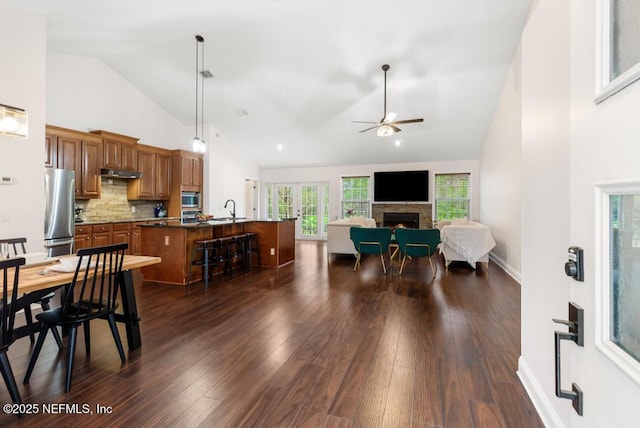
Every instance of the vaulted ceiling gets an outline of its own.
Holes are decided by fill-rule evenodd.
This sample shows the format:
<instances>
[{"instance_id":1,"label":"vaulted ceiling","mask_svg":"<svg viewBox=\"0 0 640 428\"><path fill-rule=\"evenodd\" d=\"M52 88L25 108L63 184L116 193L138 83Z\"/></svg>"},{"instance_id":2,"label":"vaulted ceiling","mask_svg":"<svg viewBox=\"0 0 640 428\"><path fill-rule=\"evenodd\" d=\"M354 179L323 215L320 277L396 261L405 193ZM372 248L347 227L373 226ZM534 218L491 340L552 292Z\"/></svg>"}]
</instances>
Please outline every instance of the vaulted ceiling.
<instances>
[{"instance_id":1,"label":"vaulted ceiling","mask_svg":"<svg viewBox=\"0 0 640 428\"><path fill-rule=\"evenodd\" d=\"M195 34L204 36L206 68L215 76L205 84L204 121L264 168L473 159L478 159L530 6L531 0L339 0L181 0L90 0L0 0L0 4L47 15L47 51L98 57L188 127L195 123ZM383 116L384 76L381 66L386 63L391 66L387 76L387 107L401 119L424 118L424 122L399 126L403 131L391 137L377 137L375 131L360 133L367 125L351 123L355 120L378 122Z\"/></svg>"}]
</instances>

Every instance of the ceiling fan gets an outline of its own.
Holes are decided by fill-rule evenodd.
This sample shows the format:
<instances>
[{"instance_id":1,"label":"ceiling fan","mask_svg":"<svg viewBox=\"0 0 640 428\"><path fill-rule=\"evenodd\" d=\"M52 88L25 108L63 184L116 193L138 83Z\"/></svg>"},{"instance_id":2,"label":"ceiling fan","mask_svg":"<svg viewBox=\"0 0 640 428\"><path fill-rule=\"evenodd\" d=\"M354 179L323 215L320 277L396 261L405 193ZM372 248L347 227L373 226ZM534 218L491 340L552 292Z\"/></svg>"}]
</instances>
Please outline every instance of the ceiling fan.
<instances>
[{"instance_id":1,"label":"ceiling fan","mask_svg":"<svg viewBox=\"0 0 640 428\"><path fill-rule=\"evenodd\" d=\"M411 123L423 122L423 118L410 119L406 120L395 120L397 114L391 111L387 115L386 96L386 76L387 72L390 68L389 64L385 64L381 66L384 73L384 113L383 117L379 122L359 121L352 121L352 123L365 123L375 125L360 131L360 133L368 131L373 129L377 129L377 135L382 137L389 136L402 130L396 125Z\"/></svg>"}]
</instances>

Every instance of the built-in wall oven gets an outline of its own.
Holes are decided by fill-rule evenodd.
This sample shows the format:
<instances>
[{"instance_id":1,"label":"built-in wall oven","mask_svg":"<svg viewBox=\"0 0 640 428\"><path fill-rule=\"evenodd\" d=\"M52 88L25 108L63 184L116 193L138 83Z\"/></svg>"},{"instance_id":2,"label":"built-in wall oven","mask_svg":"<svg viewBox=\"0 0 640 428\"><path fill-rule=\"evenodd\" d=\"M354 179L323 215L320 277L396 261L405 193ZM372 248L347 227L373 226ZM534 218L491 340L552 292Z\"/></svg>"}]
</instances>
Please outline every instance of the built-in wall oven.
<instances>
[{"instance_id":1,"label":"built-in wall oven","mask_svg":"<svg viewBox=\"0 0 640 428\"><path fill-rule=\"evenodd\" d=\"M188 208L200 208L200 193L196 192L189 192L183 191L181 194L181 205L183 209Z\"/></svg>"},{"instance_id":2,"label":"built-in wall oven","mask_svg":"<svg viewBox=\"0 0 640 428\"><path fill-rule=\"evenodd\" d=\"M197 223L198 221L198 215L202 213L201 212L200 210L182 210L181 213L181 223Z\"/></svg>"}]
</instances>

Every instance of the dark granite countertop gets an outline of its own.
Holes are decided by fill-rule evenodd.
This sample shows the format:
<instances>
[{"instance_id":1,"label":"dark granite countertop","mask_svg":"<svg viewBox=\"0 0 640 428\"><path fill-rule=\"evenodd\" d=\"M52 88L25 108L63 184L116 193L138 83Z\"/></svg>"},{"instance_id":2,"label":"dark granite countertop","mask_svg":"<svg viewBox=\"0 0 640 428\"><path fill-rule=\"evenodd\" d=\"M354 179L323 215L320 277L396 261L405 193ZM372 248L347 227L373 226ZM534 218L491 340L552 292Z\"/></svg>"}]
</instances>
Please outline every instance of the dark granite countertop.
<instances>
[{"instance_id":1,"label":"dark granite countertop","mask_svg":"<svg viewBox=\"0 0 640 428\"><path fill-rule=\"evenodd\" d=\"M258 219L236 218L235 220L228 218L218 218L205 223L182 223L178 220L170 219L160 219L158 218L156 222L147 224L139 225L142 227L162 227L185 228L191 229L194 228L200 228L220 226L232 224L260 222L268 222L273 223L296 220L296 218L274 219Z\"/></svg>"},{"instance_id":2,"label":"dark granite countertop","mask_svg":"<svg viewBox=\"0 0 640 428\"><path fill-rule=\"evenodd\" d=\"M146 218L138 218L124 219L102 220L93 220L89 221L77 222L74 224L77 226L103 224L127 223L132 222L157 221L178 221L181 219L178 217L150 217Z\"/></svg>"}]
</instances>

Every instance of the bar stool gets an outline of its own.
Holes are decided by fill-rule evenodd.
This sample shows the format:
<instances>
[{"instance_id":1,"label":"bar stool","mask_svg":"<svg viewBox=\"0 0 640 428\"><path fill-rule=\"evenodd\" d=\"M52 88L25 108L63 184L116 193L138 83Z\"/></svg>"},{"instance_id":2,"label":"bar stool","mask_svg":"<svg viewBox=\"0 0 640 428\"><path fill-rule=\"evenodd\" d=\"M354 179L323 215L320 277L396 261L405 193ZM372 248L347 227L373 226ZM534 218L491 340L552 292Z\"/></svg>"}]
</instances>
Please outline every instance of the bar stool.
<instances>
[{"instance_id":1,"label":"bar stool","mask_svg":"<svg viewBox=\"0 0 640 428\"><path fill-rule=\"evenodd\" d=\"M258 267L262 266L261 265L260 254L258 241L258 237L257 233L253 232L246 232L245 235L245 259L248 263L249 271L252 271L253 263L253 253L257 254L258 263Z\"/></svg>"},{"instance_id":2,"label":"bar stool","mask_svg":"<svg viewBox=\"0 0 640 428\"><path fill-rule=\"evenodd\" d=\"M209 267L212 266L213 269L211 273L214 273L217 268L218 261L220 257L219 251L220 245L219 239L208 239L204 240L198 240L194 241L194 247L192 251L191 258L187 280L187 283L190 284L191 273L193 265L202 267L205 286L207 288L210 275ZM199 253L201 256L197 257Z\"/></svg>"},{"instance_id":3,"label":"bar stool","mask_svg":"<svg viewBox=\"0 0 640 428\"><path fill-rule=\"evenodd\" d=\"M219 246L218 263L223 263L223 271L226 276L228 271L231 271L233 258L232 244L232 237L223 237L218 238Z\"/></svg>"},{"instance_id":4,"label":"bar stool","mask_svg":"<svg viewBox=\"0 0 640 428\"><path fill-rule=\"evenodd\" d=\"M234 261L238 259L239 257L242 258L245 272L246 272L245 257L244 258L245 248L245 234L239 234L223 238L223 245L226 250L224 257L225 265L225 274L228 268L229 278L233 277L232 276Z\"/></svg>"}]
</instances>

